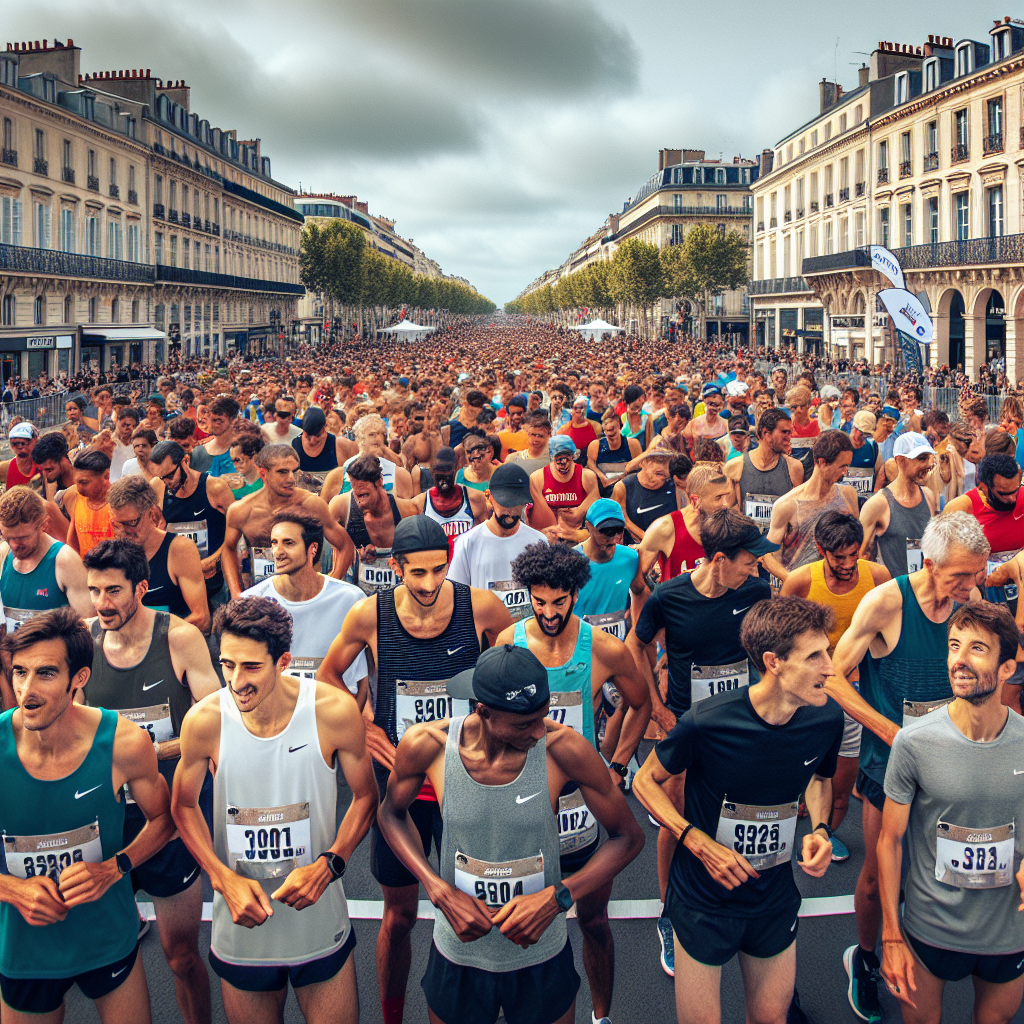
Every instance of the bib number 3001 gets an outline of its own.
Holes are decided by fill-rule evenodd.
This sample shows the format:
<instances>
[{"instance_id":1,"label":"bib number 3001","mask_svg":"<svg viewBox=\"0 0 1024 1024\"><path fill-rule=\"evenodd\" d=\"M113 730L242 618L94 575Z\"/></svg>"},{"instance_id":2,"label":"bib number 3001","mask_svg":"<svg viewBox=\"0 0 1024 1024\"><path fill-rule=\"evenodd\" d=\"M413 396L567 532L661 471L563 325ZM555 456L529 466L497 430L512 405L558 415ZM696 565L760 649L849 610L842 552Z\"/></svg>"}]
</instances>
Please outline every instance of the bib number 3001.
<instances>
[{"instance_id":1,"label":"bib number 3001","mask_svg":"<svg viewBox=\"0 0 1024 1024\"><path fill-rule=\"evenodd\" d=\"M260 879L284 878L295 868L312 864L309 802L278 807L258 808L242 808L232 805L227 808L226 836L229 855L229 865L233 860L235 872L247 878Z\"/></svg>"},{"instance_id":2,"label":"bib number 3001","mask_svg":"<svg viewBox=\"0 0 1024 1024\"><path fill-rule=\"evenodd\" d=\"M769 806L747 805L729 802L727 798L723 800L716 836L716 842L743 856L757 872L789 862L793 854L797 821L798 802Z\"/></svg>"}]
</instances>

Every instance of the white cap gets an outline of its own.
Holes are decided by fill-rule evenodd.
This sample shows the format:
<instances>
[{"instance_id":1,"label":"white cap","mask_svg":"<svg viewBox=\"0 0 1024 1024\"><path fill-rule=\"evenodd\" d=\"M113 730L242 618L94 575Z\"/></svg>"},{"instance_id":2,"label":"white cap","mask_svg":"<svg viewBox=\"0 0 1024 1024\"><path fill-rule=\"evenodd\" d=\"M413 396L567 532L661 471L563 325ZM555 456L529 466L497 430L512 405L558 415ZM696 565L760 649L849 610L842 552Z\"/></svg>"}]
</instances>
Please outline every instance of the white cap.
<instances>
[{"instance_id":1,"label":"white cap","mask_svg":"<svg viewBox=\"0 0 1024 1024\"><path fill-rule=\"evenodd\" d=\"M916 458L924 454L935 454L934 449L925 436L915 432L903 433L896 439L894 447L894 456L903 456L909 458Z\"/></svg>"},{"instance_id":2,"label":"white cap","mask_svg":"<svg viewBox=\"0 0 1024 1024\"><path fill-rule=\"evenodd\" d=\"M10 429L9 439L21 439L30 440L37 435L37 432L31 423L27 421L22 421Z\"/></svg>"},{"instance_id":3,"label":"white cap","mask_svg":"<svg viewBox=\"0 0 1024 1024\"><path fill-rule=\"evenodd\" d=\"M727 397L739 397L747 395L749 389L746 383L738 380L734 380L725 385L724 392Z\"/></svg>"},{"instance_id":4,"label":"white cap","mask_svg":"<svg viewBox=\"0 0 1024 1024\"><path fill-rule=\"evenodd\" d=\"M837 399L841 397L841 392L835 385L823 385L819 392L821 399L827 401L833 399Z\"/></svg>"}]
</instances>

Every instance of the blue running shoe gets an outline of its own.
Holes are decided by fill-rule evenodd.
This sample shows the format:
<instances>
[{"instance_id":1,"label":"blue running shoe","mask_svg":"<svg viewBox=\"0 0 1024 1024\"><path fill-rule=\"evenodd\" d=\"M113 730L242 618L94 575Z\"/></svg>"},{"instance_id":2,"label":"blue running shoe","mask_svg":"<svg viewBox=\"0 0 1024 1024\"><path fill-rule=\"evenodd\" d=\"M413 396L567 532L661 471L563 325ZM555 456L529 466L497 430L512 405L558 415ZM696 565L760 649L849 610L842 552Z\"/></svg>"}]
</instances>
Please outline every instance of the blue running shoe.
<instances>
[{"instance_id":1,"label":"blue running shoe","mask_svg":"<svg viewBox=\"0 0 1024 1024\"><path fill-rule=\"evenodd\" d=\"M843 862L850 858L850 851L845 845L836 835L831 836L832 854L832 862Z\"/></svg>"},{"instance_id":2,"label":"blue running shoe","mask_svg":"<svg viewBox=\"0 0 1024 1024\"><path fill-rule=\"evenodd\" d=\"M878 994L878 986L880 971L878 966L872 967L865 963L860 946L855 944L844 951L843 962L849 979L848 990L848 998L851 1006L858 1017L873 1024L880 1024L882 1017Z\"/></svg>"},{"instance_id":3,"label":"blue running shoe","mask_svg":"<svg viewBox=\"0 0 1024 1024\"><path fill-rule=\"evenodd\" d=\"M674 937L671 923L667 917L661 916L658 921L658 931L661 951L660 956L661 966L667 975L674 978Z\"/></svg>"}]
</instances>

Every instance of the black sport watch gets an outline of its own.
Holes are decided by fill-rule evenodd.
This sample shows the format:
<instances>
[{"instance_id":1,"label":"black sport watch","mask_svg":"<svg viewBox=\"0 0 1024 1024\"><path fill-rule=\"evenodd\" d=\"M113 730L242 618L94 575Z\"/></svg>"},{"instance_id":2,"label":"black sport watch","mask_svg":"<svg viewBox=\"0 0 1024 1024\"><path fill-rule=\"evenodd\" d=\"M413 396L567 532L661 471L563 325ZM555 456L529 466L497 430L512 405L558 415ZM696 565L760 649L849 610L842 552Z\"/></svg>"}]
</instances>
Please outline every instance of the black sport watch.
<instances>
[{"instance_id":1,"label":"black sport watch","mask_svg":"<svg viewBox=\"0 0 1024 1024\"><path fill-rule=\"evenodd\" d=\"M556 902L561 912L566 912L572 907L574 900L569 889L563 885L555 890L555 896Z\"/></svg>"},{"instance_id":2,"label":"black sport watch","mask_svg":"<svg viewBox=\"0 0 1024 1024\"><path fill-rule=\"evenodd\" d=\"M127 875L131 873L133 869L132 863L128 855L124 852L120 852L115 855L115 864L122 875Z\"/></svg>"},{"instance_id":3,"label":"black sport watch","mask_svg":"<svg viewBox=\"0 0 1024 1024\"><path fill-rule=\"evenodd\" d=\"M344 858L339 855L329 851L325 851L319 855L318 860L321 856L326 859L328 867L332 874L333 880L337 880L344 875L346 868L346 862Z\"/></svg>"},{"instance_id":4,"label":"black sport watch","mask_svg":"<svg viewBox=\"0 0 1024 1024\"><path fill-rule=\"evenodd\" d=\"M628 774L628 770L627 766L615 761L608 762L608 767L622 778L625 779Z\"/></svg>"}]
</instances>

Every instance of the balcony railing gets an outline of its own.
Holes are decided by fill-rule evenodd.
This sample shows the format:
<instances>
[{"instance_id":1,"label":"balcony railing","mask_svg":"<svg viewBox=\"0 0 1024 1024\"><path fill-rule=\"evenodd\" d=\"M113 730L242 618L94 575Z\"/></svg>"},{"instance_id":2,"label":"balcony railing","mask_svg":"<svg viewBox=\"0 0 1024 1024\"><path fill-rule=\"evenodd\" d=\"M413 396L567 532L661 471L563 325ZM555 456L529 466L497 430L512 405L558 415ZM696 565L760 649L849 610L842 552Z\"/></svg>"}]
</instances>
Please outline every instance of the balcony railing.
<instances>
[{"instance_id":1,"label":"balcony railing","mask_svg":"<svg viewBox=\"0 0 1024 1024\"><path fill-rule=\"evenodd\" d=\"M1004 137L1002 132L986 136L983 141L983 152L985 155L1004 151Z\"/></svg>"},{"instance_id":2,"label":"balcony railing","mask_svg":"<svg viewBox=\"0 0 1024 1024\"><path fill-rule=\"evenodd\" d=\"M912 175L912 162L909 160L900 162L899 167L899 178L905 178Z\"/></svg>"},{"instance_id":3,"label":"balcony railing","mask_svg":"<svg viewBox=\"0 0 1024 1024\"><path fill-rule=\"evenodd\" d=\"M129 189L127 195L127 201L131 204L138 205L138 195L137 190Z\"/></svg>"},{"instance_id":4,"label":"balcony railing","mask_svg":"<svg viewBox=\"0 0 1024 1024\"><path fill-rule=\"evenodd\" d=\"M797 293L810 291L810 288L802 277L789 277L760 280L753 280L748 283L748 293L752 295Z\"/></svg>"},{"instance_id":5,"label":"balcony railing","mask_svg":"<svg viewBox=\"0 0 1024 1024\"><path fill-rule=\"evenodd\" d=\"M209 233L210 231L210 222L207 218L204 222L203 230Z\"/></svg>"},{"instance_id":6,"label":"balcony railing","mask_svg":"<svg viewBox=\"0 0 1024 1024\"><path fill-rule=\"evenodd\" d=\"M87 188L95 192L99 192L100 185L98 176L91 175L87 175Z\"/></svg>"},{"instance_id":7,"label":"balcony railing","mask_svg":"<svg viewBox=\"0 0 1024 1024\"><path fill-rule=\"evenodd\" d=\"M213 221L210 226L210 230L212 234L219 236L220 232L219 224Z\"/></svg>"},{"instance_id":8,"label":"balcony railing","mask_svg":"<svg viewBox=\"0 0 1024 1024\"><path fill-rule=\"evenodd\" d=\"M887 168L878 168L877 173L877 184L885 184L889 182L889 169Z\"/></svg>"},{"instance_id":9,"label":"balcony railing","mask_svg":"<svg viewBox=\"0 0 1024 1024\"><path fill-rule=\"evenodd\" d=\"M185 227L189 227L191 223L191 219L190 214L186 212L182 212L180 216L181 224Z\"/></svg>"},{"instance_id":10,"label":"balcony railing","mask_svg":"<svg viewBox=\"0 0 1024 1024\"><path fill-rule=\"evenodd\" d=\"M33 173L44 176L48 176L48 161L39 157L35 157L33 163Z\"/></svg>"},{"instance_id":11,"label":"balcony railing","mask_svg":"<svg viewBox=\"0 0 1024 1024\"><path fill-rule=\"evenodd\" d=\"M163 281L217 288L226 288L262 292L271 292L285 294L304 294L305 290L303 284L269 281L174 267L159 265L154 268L147 268L155 271L157 282Z\"/></svg>"},{"instance_id":12,"label":"balcony railing","mask_svg":"<svg viewBox=\"0 0 1024 1024\"><path fill-rule=\"evenodd\" d=\"M862 181L855 184L855 197L859 198L864 196L866 192L866 182Z\"/></svg>"},{"instance_id":13,"label":"balcony railing","mask_svg":"<svg viewBox=\"0 0 1024 1024\"><path fill-rule=\"evenodd\" d=\"M17 273L40 274L66 278L90 278L149 284L154 281L154 268L146 264L109 259L51 250L0 244L0 273Z\"/></svg>"},{"instance_id":14,"label":"balcony railing","mask_svg":"<svg viewBox=\"0 0 1024 1024\"><path fill-rule=\"evenodd\" d=\"M893 249L894 253L904 271L977 265L999 264L1024 266L1024 233L994 237L943 242ZM802 272L806 275L871 266L870 250L863 248L822 256L808 258L803 261Z\"/></svg>"},{"instance_id":15,"label":"balcony railing","mask_svg":"<svg viewBox=\"0 0 1024 1024\"><path fill-rule=\"evenodd\" d=\"M66 183L71 184L75 184L75 172L74 168L68 167L62 167L62 180Z\"/></svg>"},{"instance_id":16,"label":"balcony railing","mask_svg":"<svg viewBox=\"0 0 1024 1024\"><path fill-rule=\"evenodd\" d=\"M771 217L769 223L769 228L773 228L777 227L778 223L778 217Z\"/></svg>"},{"instance_id":17,"label":"balcony railing","mask_svg":"<svg viewBox=\"0 0 1024 1024\"><path fill-rule=\"evenodd\" d=\"M796 217L798 220L803 218L805 215L805 208L797 208L796 213Z\"/></svg>"},{"instance_id":18,"label":"balcony railing","mask_svg":"<svg viewBox=\"0 0 1024 1024\"><path fill-rule=\"evenodd\" d=\"M811 201L810 205L811 213L815 213L819 211L819 205L818 201Z\"/></svg>"},{"instance_id":19,"label":"balcony railing","mask_svg":"<svg viewBox=\"0 0 1024 1024\"><path fill-rule=\"evenodd\" d=\"M178 211L174 209L169 209L167 212L167 218L168 222L173 223L178 223Z\"/></svg>"},{"instance_id":20,"label":"balcony railing","mask_svg":"<svg viewBox=\"0 0 1024 1024\"><path fill-rule=\"evenodd\" d=\"M923 164L923 168L924 172L937 170L939 167L939 155L937 151L924 155Z\"/></svg>"},{"instance_id":21,"label":"balcony railing","mask_svg":"<svg viewBox=\"0 0 1024 1024\"><path fill-rule=\"evenodd\" d=\"M839 199L840 203L848 202L850 199L850 191L849 187L839 189Z\"/></svg>"},{"instance_id":22,"label":"balcony railing","mask_svg":"<svg viewBox=\"0 0 1024 1024\"><path fill-rule=\"evenodd\" d=\"M165 218L165 206L161 203L153 203L153 217L162 220Z\"/></svg>"},{"instance_id":23,"label":"balcony railing","mask_svg":"<svg viewBox=\"0 0 1024 1024\"><path fill-rule=\"evenodd\" d=\"M965 144L956 144L951 149L951 163L958 163L966 161L970 158L969 146Z\"/></svg>"},{"instance_id":24,"label":"balcony railing","mask_svg":"<svg viewBox=\"0 0 1024 1024\"><path fill-rule=\"evenodd\" d=\"M108 189L108 193L111 198L119 198L120 194L118 185L111 183Z\"/></svg>"},{"instance_id":25,"label":"balcony railing","mask_svg":"<svg viewBox=\"0 0 1024 1024\"><path fill-rule=\"evenodd\" d=\"M11 149L2 149L2 163L9 166L18 167L18 155L17 150Z\"/></svg>"}]
</instances>

